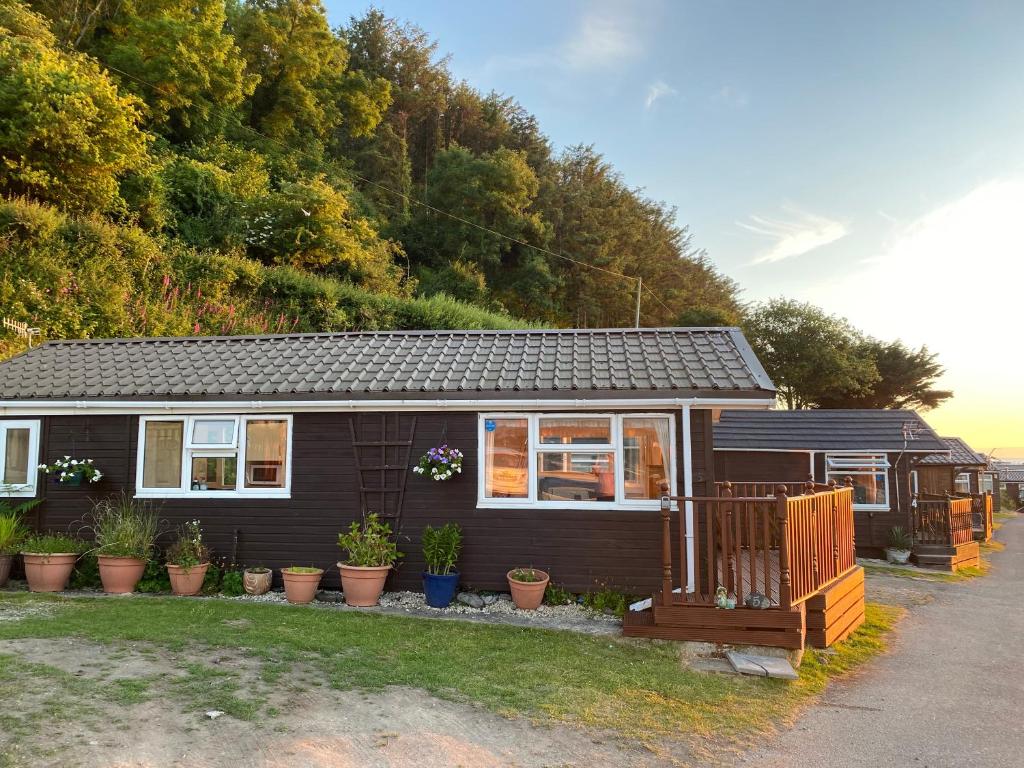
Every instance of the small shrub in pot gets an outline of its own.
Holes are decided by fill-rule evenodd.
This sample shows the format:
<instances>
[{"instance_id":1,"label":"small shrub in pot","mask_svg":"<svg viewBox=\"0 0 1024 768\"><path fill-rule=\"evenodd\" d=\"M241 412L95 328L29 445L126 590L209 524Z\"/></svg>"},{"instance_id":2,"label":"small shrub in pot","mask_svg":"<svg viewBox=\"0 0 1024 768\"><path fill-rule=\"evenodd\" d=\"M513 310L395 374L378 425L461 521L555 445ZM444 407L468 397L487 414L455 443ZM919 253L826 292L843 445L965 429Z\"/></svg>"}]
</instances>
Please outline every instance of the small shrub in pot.
<instances>
[{"instance_id":1,"label":"small shrub in pot","mask_svg":"<svg viewBox=\"0 0 1024 768\"><path fill-rule=\"evenodd\" d=\"M0 499L0 587L5 586L8 580L14 556L18 553L22 543L28 536L30 532L22 520L22 515L29 510L40 503L37 499L13 507Z\"/></svg>"},{"instance_id":2,"label":"small shrub in pot","mask_svg":"<svg viewBox=\"0 0 1024 768\"><path fill-rule=\"evenodd\" d=\"M24 541L21 548L29 590L35 592L53 592L62 591L66 588L75 564L85 547L81 540L71 535L59 533L43 533L31 536Z\"/></svg>"},{"instance_id":3,"label":"small shrub in pot","mask_svg":"<svg viewBox=\"0 0 1024 768\"><path fill-rule=\"evenodd\" d=\"M315 598L324 569L314 567L292 566L281 570L286 596L289 603L298 604L308 604Z\"/></svg>"},{"instance_id":4,"label":"small shrub in pot","mask_svg":"<svg viewBox=\"0 0 1024 768\"><path fill-rule=\"evenodd\" d=\"M338 562L345 601L349 606L364 607L376 605L383 591L387 576L396 561L402 556L393 540L391 527L386 523L382 523L376 513L369 513L361 523L353 522L347 532L339 533L338 546L349 554L344 562Z\"/></svg>"},{"instance_id":5,"label":"small shrub in pot","mask_svg":"<svg viewBox=\"0 0 1024 768\"><path fill-rule=\"evenodd\" d=\"M196 595L200 592L210 563L209 551L202 539L202 531L199 520L193 520L181 526L177 539L167 551L167 569L173 594L184 596Z\"/></svg>"},{"instance_id":6,"label":"small shrub in pot","mask_svg":"<svg viewBox=\"0 0 1024 768\"><path fill-rule=\"evenodd\" d=\"M157 516L149 502L135 499L123 490L118 494L94 502L86 527L91 530L96 542L95 552L97 557L100 577L105 592L115 594L132 593L143 575L147 563L152 555L159 528Z\"/></svg>"},{"instance_id":7,"label":"small shrub in pot","mask_svg":"<svg viewBox=\"0 0 1024 768\"><path fill-rule=\"evenodd\" d=\"M517 609L526 610L535 610L540 606L550 579L549 575L545 572L534 568L518 568L507 572L507 580L509 584L512 599Z\"/></svg>"},{"instance_id":8,"label":"small shrub in pot","mask_svg":"<svg viewBox=\"0 0 1024 768\"><path fill-rule=\"evenodd\" d=\"M428 605L437 608L445 608L454 600L461 574L454 568L462 548L462 532L458 523L450 522L439 528L427 525L422 534L422 545L426 570L422 575L424 586L425 599Z\"/></svg>"},{"instance_id":9,"label":"small shrub in pot","mask_svg":"<svg viewBox=\"0 0 1024 768\"><path fill-rule=\"evenodd\" d=\"M886 550L886 556L889 562L899 564L906 564L910 557L913 545L913 537L901 527L897 526L890 529L889 536L889 546Z\"/></svg>"}]
</instances>

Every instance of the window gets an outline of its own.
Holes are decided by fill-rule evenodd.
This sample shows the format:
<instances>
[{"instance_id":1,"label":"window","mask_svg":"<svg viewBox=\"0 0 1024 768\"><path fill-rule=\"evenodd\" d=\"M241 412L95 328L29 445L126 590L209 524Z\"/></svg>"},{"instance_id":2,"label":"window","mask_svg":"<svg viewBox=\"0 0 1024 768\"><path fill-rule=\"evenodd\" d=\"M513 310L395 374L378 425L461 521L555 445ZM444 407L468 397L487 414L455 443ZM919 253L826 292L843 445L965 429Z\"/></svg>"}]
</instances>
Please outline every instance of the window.
<instances>
[{"instance_id":1,"label":"window","mask_svg":"<svg viewBox=\"0 0 1024 768\"><path fill-rule=\"evenodd\" d=\"M495 506L606 507L610 505L657 507L662 482L673 483L673 423L671 415L611 415L485 414L481 416L480 506Z\"/></svg>"},{"instance_id":2,"label":"window","mask_svg":"<svg viewBox=\"0 0 1024 768\"><path fill-rule=\"evenodd\" d=\"M834 479L841 485L848 476L853 480L855 509L881 510L889 510L888 483L888 470L890 466L885 454L826 454L826 482Z\"/></svg>"},{"instance_id":3,"label":"window","mask_svg":"<svg viewBox=\"0 0 1024 768\"><path fill-rule=\"evenodd\" d=\"M994 493L994 488L993 475L985 473L980 476L980 493Z\"/></svg>"},{"instance_id":4,"label":"window","mask_svg":"<svg viewBox=\"0 0 1024 768\"><path fill-rule=\"evenodd\" d=\"M910 473L911 493L915 496L919 494L919 477L918 470L912 470Z\"/></svg>"},{"instance_id":5,"label":"window","mask_svg":"<svg viewBox=\"0 0 1024 768\"><path fill-rule=\"evenodd\" d=\"M954 491L958 493L967 494L971 493L970 473L963 472L957 474L954 479Z\"/></svg>"},{"instance_id":6,"label":"window","mask_svg":"<svg viewBox=\"0 0 1024 768\"><path fill-rule=\"evenodd\" d=\"M34 497L36 493L36 480L38 475L40 422L36 420L4 421L0 419L0 496L21 496Z\"/></svg>"},{"instance_id":7,"label":"window","mask_svg":"<svg viewBox=\"0 0 1024 768\"><path fill-rule=\"evenodd\" d=\"M242 416L178 416L140 417L137 495L155 497L182 495L208 497L243 496L288 496L290 487L291 416L246 415Z\"/></svg>"}]
</instances>

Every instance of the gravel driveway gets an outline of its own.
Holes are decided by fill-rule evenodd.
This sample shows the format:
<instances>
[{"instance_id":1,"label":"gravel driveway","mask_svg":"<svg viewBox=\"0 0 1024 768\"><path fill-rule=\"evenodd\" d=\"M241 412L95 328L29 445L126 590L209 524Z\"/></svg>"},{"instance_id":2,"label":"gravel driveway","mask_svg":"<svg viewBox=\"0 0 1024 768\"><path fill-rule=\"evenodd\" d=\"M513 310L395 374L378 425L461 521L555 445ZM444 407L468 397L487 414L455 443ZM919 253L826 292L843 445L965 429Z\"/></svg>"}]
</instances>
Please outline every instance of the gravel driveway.
<instances>
[{"instance_id":1,"label":"gravel driveway","mask_svg":"<svg viewBox=\"0 0 1024 768\"><path fill-rule=\"evenodd\" d=\"M821 768L868 766L911 765L917 768L941 768L967 765L990 768L1024 766L1024 667L1021 662L1024 649L1024 520L1024 515L1007 521L995 536L1007 549L991 554L992 570L987 577L958 582L927 582L872 576L869 581L869 599L878 599L878 592L899 593L916 603L899 627L891 652L868 666L864 674L830 685L823 701L798 721L795 727L762 750L744 755L738 762L742 766Z\"/></svg>"}]
</instances>

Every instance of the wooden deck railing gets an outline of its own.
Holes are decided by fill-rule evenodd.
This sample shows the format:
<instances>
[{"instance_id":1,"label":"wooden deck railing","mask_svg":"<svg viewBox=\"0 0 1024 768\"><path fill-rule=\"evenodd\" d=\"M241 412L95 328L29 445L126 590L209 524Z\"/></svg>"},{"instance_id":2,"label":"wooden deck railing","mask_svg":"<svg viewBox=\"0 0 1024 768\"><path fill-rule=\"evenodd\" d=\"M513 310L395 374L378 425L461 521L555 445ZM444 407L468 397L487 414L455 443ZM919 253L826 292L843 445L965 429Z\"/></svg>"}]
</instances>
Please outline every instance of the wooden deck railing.
<instances>
[{"instance_id":1,"label":"wooden deck railing","mask_svg":"<svg viewBox=\"0 0 1024 768\"><path fill-rule=\"evenodd\" d=\"M914 542L919 545L955 547L973 541L972 508L972 499L968 497L956 498L927 494L920 494L914 498L913 529Z\"/></svg>"},{"instance_id":2,"label":"wooden deck railing","mask_svg":"<svg viewBox=\"0 0 1024 768\"><path fill-rule=\"evenodd\" d=\"M805 481L782 482L742 481L738 482L728 481L715 482L717 496L721 496L724 490L728 487L734 497L747 497L774 498L780 487L784 488L787 495L796 496L807 493L831 490L835 486Z\"/></svg>"},{"instance_id":3,"label":"wooden deck railing","mask_svg":"<svg viewBox=\"0 0 1024 768\"><path fill-rule=\"evenodd\" d=\"M994 530L993 519L993 498L991 492L987 491L979 494L973 494L957 493L952 495L957 498L969 498L971 502L972 525L974 537L984 542L990 541Z\"/></svg>"},{"instance_id":4,"label":"wooden deck railing","mask_svg":"<svg viewBox=\"0 0 1024 768\"><path fill-rule=\"evenodd\" d=\"M663 544L661 604L685 603L712 605L719 585L740 605L754 592L768 597L773 607L791 609L855 568L852 487L802 485L803 494L789 496L785 485L776 485L773 495L745 495L761 489L751 484L740 484L743 495L736 495L733 484L721 483L714 497L662 497ZM692 515L693 563L689 561L686 531L687 514ZM673 539L673 501L678 502L675 525L679 537ZM674 584L680 584L680 591L673 594ZM678 562L674 563L673 551L678 551Z\"/></svg>"}]
</instances>

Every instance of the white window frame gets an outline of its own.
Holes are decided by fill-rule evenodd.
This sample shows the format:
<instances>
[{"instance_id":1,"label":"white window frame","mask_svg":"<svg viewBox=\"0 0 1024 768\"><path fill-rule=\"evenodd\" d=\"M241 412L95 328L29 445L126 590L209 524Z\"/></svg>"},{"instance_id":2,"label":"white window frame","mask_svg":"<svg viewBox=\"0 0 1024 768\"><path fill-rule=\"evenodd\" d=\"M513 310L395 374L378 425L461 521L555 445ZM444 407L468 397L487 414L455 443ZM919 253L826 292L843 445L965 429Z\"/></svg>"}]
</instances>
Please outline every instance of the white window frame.
<instances>
[{"instance_id":1,"label":"white window frame","mask_svg":"<svg viewBox=\"0 0 1024 768\"><path fill-rule=\"evenodd\" d=\"M971 472L958 472L953 479L953 489L955 493L971 494ZM966 490L961 490L956 486L961 477L965 478L967 487Z\"/></svg>"},{"instance_id":2,"label":"white window frame","mask_svg":"<svg viewBox=\"0 0 1024 768\"><path fill-rule=\"evenodd\" d=\"M881 473L883 477L883 485L886 502L881 504L854 503L853 508L857 510L872 511L887 511L891 510L889 482L889 472L891 465L885 452L857 451L853 452L826 452L825 457L825 483L834 478L841 486L845 476L870 475ZM833 460L838 460L839 466L832 468ZM862 471L869 467L872 471ZM858 467L861 471L855 471Z\"/></svg>"},{"instance_id":3,"label":"white window frame","mask_svg":"<svg viewBox=\"0 0 1024 768\"><path fill-rule=\"evenodd\" d=\"M244 415L226 414L187 414L148 416L140 416L136 456L136 498L208 498L212 499L253 498L291 498L293 451L293 417L288 414L273 414L253 413ZM283 489L261 486L245 488L246 432L248 423L253 421L284 421L286 425L285 482ZM145 488L143 484L145 439L146 425L151 422L170 422L183 422L183 431L180 486L176 488ZM233 490L191 490L192 458L207 458L228 457L237 457L236 474L237 487ZM235 420L235 447L219 447L207 445L192 447L191 437L195 422L204 420Z\"/></svg>"},{"instance_id":4,"label":"white window frame","mask_svg":"<svg viewBox=\"0 0 1024 768\"><path fill-rule=\"evenodd\" d=\"M500 412L478 414L478 489L477 508L522 508L616 510L656 510L660 508L660 499L627 499L625 495L624 454L622 420L627 419L658 418L667 421L669 426L669 469L670 495L677 495L676 423L676 414L661 412L628 412L618 413L579 411L575 412ZM611 453L615 455L615 501L565 501L537 499L537 462L540 454L565 452L594 453ZM520 498L485 497L486 483L486 428L486 421L501 419L526 420L528 425L527 458L528 496ZM610 443L584 444L540 443L540 419L577 419L605 418L610 420Z\"/></svg>"},{"instance_id":5,"label":"white window frame","mask_svg":"<svg viewBox=\"0 0 1024 768\"><path fill-rule=\"evenodd\" d=\"M41 420L0 420L0 497L36 497L38 488L40 436L41 430ZM27 475L27 482L23 484L4 484L2 474L6 466L7 429L29 429L29 441Z\"/></svg>"}]
</instances>

